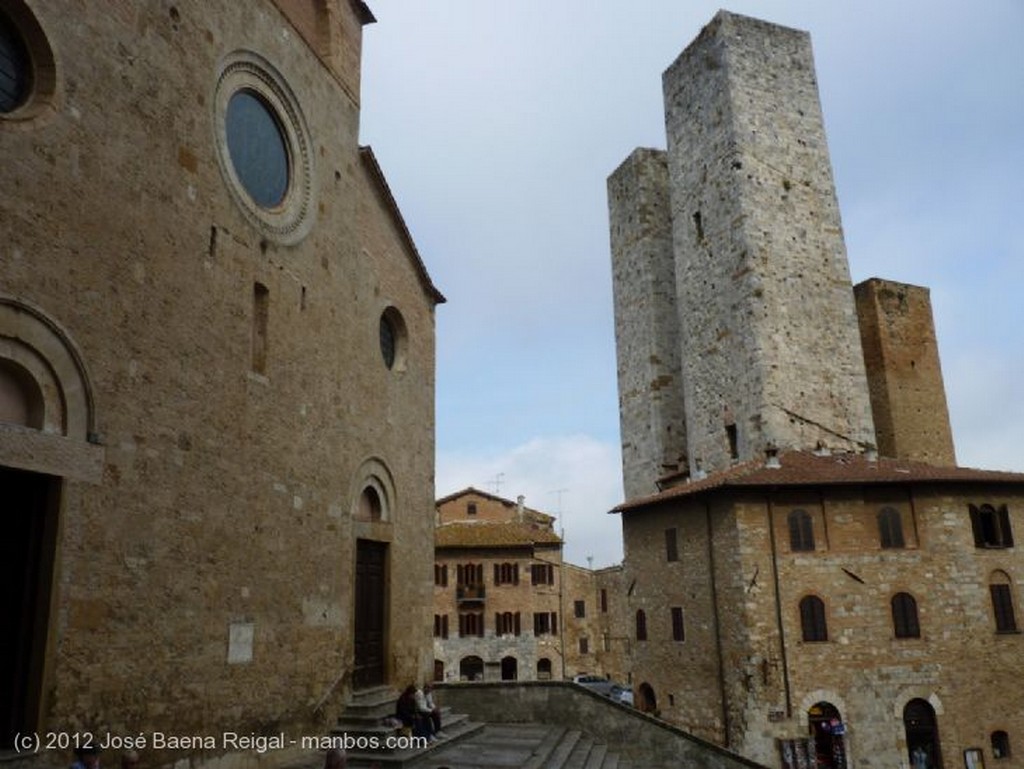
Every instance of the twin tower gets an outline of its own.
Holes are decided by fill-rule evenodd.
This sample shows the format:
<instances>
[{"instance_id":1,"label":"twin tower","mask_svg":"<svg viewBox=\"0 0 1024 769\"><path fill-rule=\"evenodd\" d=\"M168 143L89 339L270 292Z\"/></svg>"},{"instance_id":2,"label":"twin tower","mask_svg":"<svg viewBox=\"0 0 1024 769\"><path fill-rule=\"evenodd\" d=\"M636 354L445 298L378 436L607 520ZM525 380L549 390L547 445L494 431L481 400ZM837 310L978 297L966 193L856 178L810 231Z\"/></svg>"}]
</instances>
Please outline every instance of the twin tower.
<instances>
[{"instance_id":1,"label":"twin tower","mask_svg":"<svg viewBox=\"0 0 1024 769\"><path fill-rule=\"evenodd\" d=\"M954 465L953 446L927 288L873 279L852 287L807 33L720 11L663 75L667 150L636 149L608 180L625 498L657 492L659 479L671 476L696 478L778 450L878 451L885 456Z\"/></svg>"}]
</instances>

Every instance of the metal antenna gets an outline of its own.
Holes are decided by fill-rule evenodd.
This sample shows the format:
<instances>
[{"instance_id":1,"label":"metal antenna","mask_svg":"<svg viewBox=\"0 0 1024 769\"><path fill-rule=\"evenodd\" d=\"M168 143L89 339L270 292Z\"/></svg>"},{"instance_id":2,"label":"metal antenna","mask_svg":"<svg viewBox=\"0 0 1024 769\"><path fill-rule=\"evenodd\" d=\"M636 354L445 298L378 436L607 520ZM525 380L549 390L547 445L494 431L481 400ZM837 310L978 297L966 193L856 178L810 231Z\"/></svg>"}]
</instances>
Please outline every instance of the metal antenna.
<instances>
[{"instance_id":1,"label":"metal antenna","mask_svg":"<svg viewBox=\"0 0 1024 769\"><path fill-rule=\"evenodd\" d=\"M502 483L505 476L505 472L499 472L492 480L488 481L488 485L493 485L494 489L494 494L499 497L500 493L500 488Z\"/></svg>"}]
</instances>

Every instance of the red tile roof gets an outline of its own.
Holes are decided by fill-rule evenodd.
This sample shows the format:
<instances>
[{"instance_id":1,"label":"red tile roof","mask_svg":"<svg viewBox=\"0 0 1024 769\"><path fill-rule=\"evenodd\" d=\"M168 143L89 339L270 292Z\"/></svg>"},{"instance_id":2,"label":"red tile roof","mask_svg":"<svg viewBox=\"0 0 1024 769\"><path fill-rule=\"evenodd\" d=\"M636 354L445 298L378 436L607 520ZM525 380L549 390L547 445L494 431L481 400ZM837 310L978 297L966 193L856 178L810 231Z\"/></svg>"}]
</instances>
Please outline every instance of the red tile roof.
<instances>
[{"instance_id":1,"label":"red tile roof","mask_svg":"<svg viewBox=\"0 0 1024 769\"><path fill-rule=\"evenodd\" d=\"M435 548L519 547L540 544L561 544L561 539L550 529L532 526L526 523L514 522L461 521L444 524L435 528Z\"/></svg>"},{"instance_id":2,"label":"red tile roof","mask_svg":"<svg viewBox=\"0 0 1024 769\"><path fill-rule=\"evenodd\" d=\"M750 461L707 476L703 479L686 481L655 494L628 501L615 507L611 512L627 512L717 489L881 484L960 483L1016 484L1024 485L1024 473L982 470L962 467L930 465L922 462L884 458L870 459L864 454L822 454L793 451L780 453L778 467L769 467L764 460Z\"/></svg>"}]
</instances>

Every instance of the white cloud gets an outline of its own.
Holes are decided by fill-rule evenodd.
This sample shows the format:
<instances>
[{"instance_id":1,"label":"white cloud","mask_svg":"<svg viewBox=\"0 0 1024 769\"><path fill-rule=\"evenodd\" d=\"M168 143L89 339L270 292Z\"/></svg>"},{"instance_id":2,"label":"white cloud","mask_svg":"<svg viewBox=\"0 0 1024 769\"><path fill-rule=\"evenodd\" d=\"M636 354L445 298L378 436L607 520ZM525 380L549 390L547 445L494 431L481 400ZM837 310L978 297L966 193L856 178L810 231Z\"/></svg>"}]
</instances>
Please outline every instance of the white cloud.
<instances>
[{"instance_id":1,"label":"white cloud","mask_svg":"<svg viewBox=\"0 0 1024 769\"><path fill-rule=\"evenodd\" d=\"M609 515L608 511L623 500L619 448L586 435L539 436L517 446L488 452L463 453L442 451L438 453L436 475L437 497L441 497L470 486L495 494L495 478L502 478L498 495L513 500L523 494L527 506L559 517L555 527L564 528L566 560L581 565L587 565L587 556L592 556L595 568L619 562L622 558L621 524L618 515Z\"/></svg>"}]
</instances>

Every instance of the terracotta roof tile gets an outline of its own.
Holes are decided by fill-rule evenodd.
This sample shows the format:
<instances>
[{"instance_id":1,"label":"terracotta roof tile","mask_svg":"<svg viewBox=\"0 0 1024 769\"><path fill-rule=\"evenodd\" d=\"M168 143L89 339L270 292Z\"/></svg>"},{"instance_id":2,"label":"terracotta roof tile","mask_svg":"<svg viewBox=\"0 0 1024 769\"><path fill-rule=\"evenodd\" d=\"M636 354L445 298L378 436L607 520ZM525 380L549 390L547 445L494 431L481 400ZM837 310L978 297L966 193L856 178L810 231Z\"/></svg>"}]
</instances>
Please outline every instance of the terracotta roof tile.
<instances>
[{"instance_id":1,"label":"terracotta roof tile","mask_svg":"<svg viewBox=\"0 0 1024 769\"><path fill-rule=\"evenodd\" d=\"M472 521L468 522L455 522L444 524L435 528L435 547L463 548L488 547L530 546L536 544L561 544L561 539L550 529L536 527L517 522L502 523L498 522Z\"/></svg>"},{"instance_id":2,"label":"terracotta roof tile","mask_svg":"<svg viewBox=\"0 0 1024 769\"><path fill-rule=\"evenodd\" d=\"M869 459L863 454L822 454L792 451L779 454L779 467L768 467L764 460L750 461L697 480L690 480L652 495L628 501L614 508L611 512L626 512L720 488L785 487L804 486L926 483L985 483L1024 484L1024 473L982 470L962 467L932 465L916 461L885 458Z\"/></svg>"}]
</instances>

